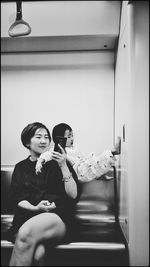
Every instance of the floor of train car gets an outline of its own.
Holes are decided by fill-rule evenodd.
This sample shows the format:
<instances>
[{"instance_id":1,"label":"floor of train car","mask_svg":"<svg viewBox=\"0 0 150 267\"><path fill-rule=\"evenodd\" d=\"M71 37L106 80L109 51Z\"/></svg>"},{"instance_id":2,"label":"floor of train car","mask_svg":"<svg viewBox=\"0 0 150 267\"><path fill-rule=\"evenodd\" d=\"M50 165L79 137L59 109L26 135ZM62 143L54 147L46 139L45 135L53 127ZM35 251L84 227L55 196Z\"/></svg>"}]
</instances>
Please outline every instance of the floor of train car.
<instances>
[{"instance_id":1,"label":"floor of train car","mask_svg":"<svg viewBox=\"0 0 150 267\"><path fill-rule=\"evenodd\" d=\"M80 250L75 249L77 250L64 250L60 251L56 250L52 250L48 257L46 257L44 266L129 266L127 252L123 251L116 251L98 250L85 249L84 251ZM9 261L12 249L10 248L6 250L2 249L1 254L1 266L9 266Z\"/></svg>"}]
</instances>

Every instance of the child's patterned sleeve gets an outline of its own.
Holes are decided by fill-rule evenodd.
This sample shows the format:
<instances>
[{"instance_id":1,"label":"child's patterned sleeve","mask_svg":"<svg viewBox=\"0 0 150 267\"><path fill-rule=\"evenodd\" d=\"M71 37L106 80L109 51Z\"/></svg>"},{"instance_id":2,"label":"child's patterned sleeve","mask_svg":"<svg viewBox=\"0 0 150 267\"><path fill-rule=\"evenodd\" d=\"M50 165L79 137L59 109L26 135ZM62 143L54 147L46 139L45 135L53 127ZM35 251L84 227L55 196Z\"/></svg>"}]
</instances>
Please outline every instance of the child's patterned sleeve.
<instances>
[{"instance_id":1,"label":"child's patterned sleeve","mask_svg":"<svg viewBox=\"0 0 150 267\"><path fill-rule=\"evenodd\" d=\"M52 160L52 155L51 151L47 151L43 153L42 153L39 158L43 159L45 162Z\"/></svg>"}]
</instances>

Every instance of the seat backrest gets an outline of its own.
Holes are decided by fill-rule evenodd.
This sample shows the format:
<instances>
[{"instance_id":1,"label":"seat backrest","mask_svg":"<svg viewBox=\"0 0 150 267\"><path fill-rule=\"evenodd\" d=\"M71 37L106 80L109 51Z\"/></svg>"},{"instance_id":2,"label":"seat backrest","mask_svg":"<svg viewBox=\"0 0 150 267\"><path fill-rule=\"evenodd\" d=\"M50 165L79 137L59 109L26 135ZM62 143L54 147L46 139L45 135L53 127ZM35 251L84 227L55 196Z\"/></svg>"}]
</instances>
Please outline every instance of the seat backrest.
<instances>
[{"instance_id":1,"label":"seat backrest","mask_svg":"<svg viewBox=\"0 0 150 267\"><path fill-rule=\"evenodd\" d=\"M114 212L114 208L115 204L114 201L114 189L113 168L108 174L107 172L107 177L113 179L106 179L105 175L96 180L96 179L90 182L88 182L82 183L82 193L79 201L77 204L77 216L79 216L83 214L97 214L101 213L101 214L105 213L105 214L109 213L110 214ZM13 208L11 203L9 199L12 174L14 167L12 166L6 166L1 168L1 213L4 214L13 214Z\"/></svg>"},{"instance_id":2,"label":"seat backrest","mask_svg":"<svg viewBox=\"0 0 150 267\"><path fill-rule=\"evenodd\" d=\"M114 188L114 174L113 169L108 173L107 174L107 179L105 175L99 178L100 179L95 179L89 182L83 183L82 186L82 191L79 202L77 203L76 214L77 212L77 217L82 217L83 215L86 219L86 216L94 214L96 216L98 215L103 216L107 216L107 214L110 218L111 214L114 218L115 207Z\"/></svg>"},{"instance_id":3,"label":"seat backrest","mask_svg":"<svg viewBox=\"0 0 150 267\"><path fill-rule=\"evenodd\" d=\"M14 166L8 166L4 167L1 167L1 214L13 214L13 208L9 198L10 192L10 187L11 183L12 173L14 169Z\"/></svg>"}]
</instances>

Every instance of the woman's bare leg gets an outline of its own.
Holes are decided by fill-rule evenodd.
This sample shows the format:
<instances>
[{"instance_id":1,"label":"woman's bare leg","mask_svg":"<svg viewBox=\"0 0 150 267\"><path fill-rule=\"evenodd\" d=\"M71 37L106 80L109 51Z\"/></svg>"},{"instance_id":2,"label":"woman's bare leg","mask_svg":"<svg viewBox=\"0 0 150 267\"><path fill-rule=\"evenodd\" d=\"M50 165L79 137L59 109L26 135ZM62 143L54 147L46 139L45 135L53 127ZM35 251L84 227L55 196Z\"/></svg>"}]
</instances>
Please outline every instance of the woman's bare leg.
<instances>
[{"instance_id":1,"label":"woman's bare leg","mask_svg":"<svg viewBox=\"0 0 150 267\"><path fill-rule=\"evenodd\" d=\"M43 244L39 244L41 245L38 245L36 249L35 248L34 259L33 258L34 265L32 266L44 266L45 256L45 246Z\"/></svg>"},{"instance_id":2,"label":"woman's bare leg","mask_svg":"<svg viewBox=\"0 0 150 267\"><path fill-rule=\"evenodd\" d=\"M64 237L66 233L66 227L64 223L59 216L53 213L43 213L33 217L23 224L19 230L17 235L10 262L9 266L31 266L32 262L34 259L34 255L37 257L36 247L38 249L37 245L46 242L48 239L51 245L55 245L59 243Z\"/></svg>"}]
</instances>

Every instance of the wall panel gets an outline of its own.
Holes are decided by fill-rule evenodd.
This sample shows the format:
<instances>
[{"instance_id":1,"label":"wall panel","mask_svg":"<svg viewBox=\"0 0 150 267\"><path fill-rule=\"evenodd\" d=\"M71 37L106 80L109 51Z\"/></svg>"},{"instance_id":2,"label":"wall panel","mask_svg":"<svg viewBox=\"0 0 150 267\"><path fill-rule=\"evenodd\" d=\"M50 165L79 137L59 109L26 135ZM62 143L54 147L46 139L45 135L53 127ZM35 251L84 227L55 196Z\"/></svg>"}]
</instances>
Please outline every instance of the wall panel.
<instances>
[{"instance_id":1,"label":"wall panel","mask_svg":"<svg viewBox=\"0 0 150 267\"><path fill-rule=\"evenodd\" d=\"M26 156L28 151L22 145L20 139L20 134L23 128L29 123L35 121L40 121L46 124L52 130L53 126L58 123L63 122L69 123L73 127L75 138L75 142L85 154L92 152L101 153L103 150L111 147L113 140L113 108L114 86L114 53L110 52L77 52L73 53L13 54L2 55L1 95L2 103L2 165L12 165Z\"/></svg>"}]
</instances>

